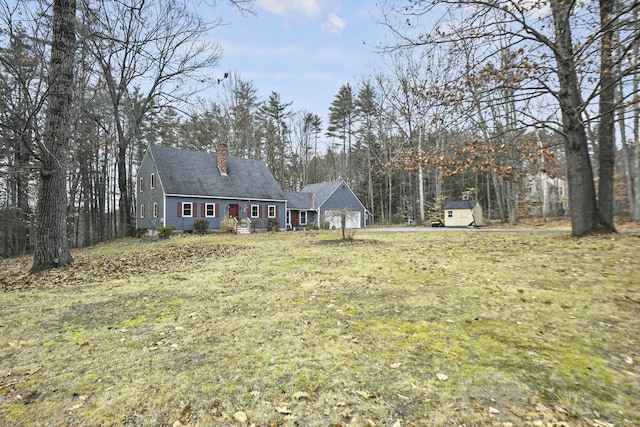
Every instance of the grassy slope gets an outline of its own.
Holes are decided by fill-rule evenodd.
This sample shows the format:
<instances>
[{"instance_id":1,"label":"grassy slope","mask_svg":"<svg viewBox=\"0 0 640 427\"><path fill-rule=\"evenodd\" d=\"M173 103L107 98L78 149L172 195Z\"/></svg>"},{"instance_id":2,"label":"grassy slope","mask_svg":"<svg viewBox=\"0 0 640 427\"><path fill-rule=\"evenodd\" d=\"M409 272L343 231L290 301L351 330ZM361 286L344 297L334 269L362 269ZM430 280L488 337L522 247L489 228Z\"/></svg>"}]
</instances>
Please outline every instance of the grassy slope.
<instances>
[{"instance_id":1,"label":"grassy slope","mask_svg":"<svg viewBox=\"0 0 640 427\"><path fill-rule=\"evenodd\" d=\"M360 233L353 244L336 243L337 234L282 233L241 236L184 237L148 244L125 241L75 252L75 267L28 277L23 274L30 260L0 261L0 307L0 425L307 425L311 426L416 425L547 425L564 420L569 425L640 425L640 358L637 338L640 332L640 240L636 235L575 240L563 234L483 233L449 232L445 233Z\"/></svg>"}]
</instances>

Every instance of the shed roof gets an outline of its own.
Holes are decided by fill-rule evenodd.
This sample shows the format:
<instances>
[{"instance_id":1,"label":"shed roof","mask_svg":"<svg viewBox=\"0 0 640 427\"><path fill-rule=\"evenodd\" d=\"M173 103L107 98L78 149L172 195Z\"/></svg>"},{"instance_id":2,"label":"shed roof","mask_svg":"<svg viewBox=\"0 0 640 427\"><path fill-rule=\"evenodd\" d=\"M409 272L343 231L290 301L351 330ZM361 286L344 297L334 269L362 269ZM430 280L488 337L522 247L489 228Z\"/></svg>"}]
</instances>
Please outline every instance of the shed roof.
<instances>
[{"instance_id":1,"label":"shed roof","mask_svg":"<svg viewBox=\"0 0 640 427\"><path fill-rule=\"evenodd\" d=\"M444 209L472 209L478 204L478 200L459 200L457 201L450 201L445 204Z\"/></svg>"},{"instance_id":2,"label":"shed roof","mask_svg":"<svg viewBox=\"0 0 640 427\"><path fill-rule=\"evenodd\" d=\"M207 153L161 146L150 146L148 152L156 165L158 176L162 183L165 193L171 195L184 195L233 198L242 199L255 199L286 200L285 196L267 166L263 161L227 156L228 175L222 175L218 168L218 155L214 153Z\"/></svg>"}]
</instances>

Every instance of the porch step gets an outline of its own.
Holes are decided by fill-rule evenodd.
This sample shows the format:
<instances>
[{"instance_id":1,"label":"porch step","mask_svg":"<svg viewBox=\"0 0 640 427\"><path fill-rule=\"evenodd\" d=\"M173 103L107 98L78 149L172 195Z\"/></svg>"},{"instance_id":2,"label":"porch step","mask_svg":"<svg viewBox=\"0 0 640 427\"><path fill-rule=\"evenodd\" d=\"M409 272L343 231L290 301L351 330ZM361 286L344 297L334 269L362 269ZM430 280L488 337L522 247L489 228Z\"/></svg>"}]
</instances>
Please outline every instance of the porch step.
<instances>
[{"instance_id":1,"label":"porch step","mask_svg":"<svg viewBox=\"0 0 640 427\"><path fill-rule=\"evenodd\" d=\"M250 234L250 230L248 227L238 226L237 229L236 233L239 234Z\"/></svg>"}]
</instances>

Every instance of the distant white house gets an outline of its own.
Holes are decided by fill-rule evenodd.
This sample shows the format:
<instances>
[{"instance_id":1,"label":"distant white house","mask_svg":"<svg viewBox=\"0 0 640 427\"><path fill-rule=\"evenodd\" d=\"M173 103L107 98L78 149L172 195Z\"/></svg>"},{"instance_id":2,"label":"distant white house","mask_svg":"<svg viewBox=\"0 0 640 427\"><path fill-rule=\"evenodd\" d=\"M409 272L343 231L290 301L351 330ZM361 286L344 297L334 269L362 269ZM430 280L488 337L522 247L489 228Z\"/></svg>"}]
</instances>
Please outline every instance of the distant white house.
<instances>
[{"instance_id":1,"label":"distant white house","mask_svg":"<svg viewBox=\"0 0 640 427\"><path fill-rule=\"evenodd\" d=\"M564 216L568 210L568 197L567 183L565 179L557 177L550 177L547 173L541 172L534 175L530 175L527 179L527 186L525 190L525 200L530 214L537 217L550 216Z\"/></svg>"},{"instance_id":2,"label":"distant white house","mask_svg":"<svg viewBox=\"0 0 640 427\"><path fill-rule=\"evenodd\" d=\"M444 209L444 219L445 227L456 227L477 226L484 225L483 212L481 205L477 200L460 200L456 201L450 201L445 204Z\"/></svg>"}]
</instances>

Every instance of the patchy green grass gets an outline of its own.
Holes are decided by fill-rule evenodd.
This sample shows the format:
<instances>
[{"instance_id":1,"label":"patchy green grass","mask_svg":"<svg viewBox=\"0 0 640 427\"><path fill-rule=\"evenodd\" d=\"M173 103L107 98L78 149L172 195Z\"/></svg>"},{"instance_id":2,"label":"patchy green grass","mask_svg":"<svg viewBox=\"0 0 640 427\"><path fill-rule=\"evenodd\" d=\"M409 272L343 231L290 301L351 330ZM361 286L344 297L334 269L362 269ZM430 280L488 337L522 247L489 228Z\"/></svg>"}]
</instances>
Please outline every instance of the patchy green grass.
<instances>
[{"instance_id":1,"label":"patchy green grass","mask_svg":"<svg viewBox=\"0 0 640 427\"><path fill-rule=\"evenodd\" d=\"M640 358L638 340L640 329L640 239L636 236L594 237L577 240L560 233L460 232L410 233L360 232L352 243L337 241L338 233L278 233L274 234L189 236L148 243L127 240L74 252L76 263L71 267L28 276L29 259L0 260L0 425L231 426L631 426L640 425Z\"/></svg>"}]
</instances>

